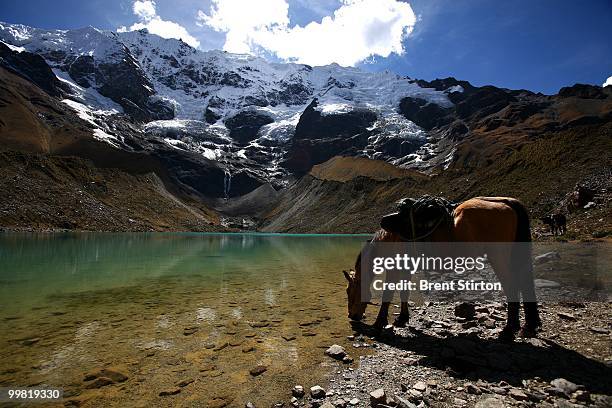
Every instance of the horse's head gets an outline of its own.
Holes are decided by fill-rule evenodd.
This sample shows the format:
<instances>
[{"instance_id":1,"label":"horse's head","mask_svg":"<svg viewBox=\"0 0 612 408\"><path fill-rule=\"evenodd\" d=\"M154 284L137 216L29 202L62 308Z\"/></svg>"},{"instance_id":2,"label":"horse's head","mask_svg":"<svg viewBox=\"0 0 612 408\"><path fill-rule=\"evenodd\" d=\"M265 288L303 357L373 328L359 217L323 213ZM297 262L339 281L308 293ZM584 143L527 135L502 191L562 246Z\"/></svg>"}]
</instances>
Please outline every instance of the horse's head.
<instances>
[{"instance_id":1,"label":"horse's head","mask_svg":"<svg viewBox=\"0 0 612 408\"><path fill-rule=\"evenodd\" d=\"M347 289L346 288L348 303L348 317L353 320L360 321L363 317L367 306L367 302L362 302L361 295L361 280L356 277L356 272L352 270L350 271L343 271L343 273L348 282Z\"/></svg>"}]
</instances>

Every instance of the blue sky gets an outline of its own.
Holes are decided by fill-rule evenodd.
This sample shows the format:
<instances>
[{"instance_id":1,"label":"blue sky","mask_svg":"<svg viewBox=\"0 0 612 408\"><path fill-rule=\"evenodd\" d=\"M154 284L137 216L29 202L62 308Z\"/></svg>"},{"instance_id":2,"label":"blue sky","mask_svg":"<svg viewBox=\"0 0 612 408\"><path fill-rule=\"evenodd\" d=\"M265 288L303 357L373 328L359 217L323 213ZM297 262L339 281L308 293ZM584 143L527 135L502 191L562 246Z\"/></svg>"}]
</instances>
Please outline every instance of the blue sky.
<instances>
[{"instance_id":1,"label":"blue sky","mask_svg":"<svg viewBox=\"0 0 612 408\"><path fill-rule=\"evenodd\" d=\"M449 1L415 0L401 3L396 0L267 0L262 2L235 0L140 0L136 8L134 0L45 1L21 0L17 2L0 1L0 20L46 28L75 28L89 25L110 30L149 27L167 36L179 36L202 49L225 49L229 51L257 53L273 60L288 60L316 64L336 61L344 65L355 65L367 70L388 70L415 78L430 79L451 76L467 80L477 85L491 84L504 87L554 93L561 87L578 82L601 85L612 73L612 2L608 0L569 1L561 0L518 1L476 0Z\"/></svg>"}]
</instances>

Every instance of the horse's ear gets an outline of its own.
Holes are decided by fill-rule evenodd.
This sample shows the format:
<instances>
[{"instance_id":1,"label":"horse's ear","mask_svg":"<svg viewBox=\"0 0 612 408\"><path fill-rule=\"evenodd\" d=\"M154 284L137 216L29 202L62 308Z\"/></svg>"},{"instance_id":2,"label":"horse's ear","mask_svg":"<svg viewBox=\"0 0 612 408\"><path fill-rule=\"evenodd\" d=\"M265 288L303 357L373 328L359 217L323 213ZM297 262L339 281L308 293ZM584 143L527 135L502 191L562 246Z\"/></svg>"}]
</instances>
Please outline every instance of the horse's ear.
<instances>
[{"instance_id":1,"label":"horse's ear","mask_svg":"<svg viewBox=\"0 0 612 408\"><path fill-rule=\"evenodd\" d=\"M348 282L351 282L352 278L352 277L348 271L344 270L343 269L343 273Z\"/></svg>"},{"instance_id":2,"label":"horse's ear","mask_svg":"<svg viewBox=\"0 0 612 408\"><path fill-rule=\"evenodd\" d=\"M397 233L402 230L402 221L401 216L397 213L394 213L383 216L381 219L380 226L385 230L392 233Z\"/></svg>"}]
</instances>

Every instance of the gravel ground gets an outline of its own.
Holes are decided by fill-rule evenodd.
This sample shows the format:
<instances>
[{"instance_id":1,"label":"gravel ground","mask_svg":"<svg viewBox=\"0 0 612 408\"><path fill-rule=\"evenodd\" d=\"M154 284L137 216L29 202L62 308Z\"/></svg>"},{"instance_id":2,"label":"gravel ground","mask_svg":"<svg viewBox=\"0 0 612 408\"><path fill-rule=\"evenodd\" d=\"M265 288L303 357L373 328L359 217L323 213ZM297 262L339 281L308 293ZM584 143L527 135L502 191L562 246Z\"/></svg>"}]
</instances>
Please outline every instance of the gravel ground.
<instances>
[{"instance_id":1,"label":"gravel ground","mask_svg":"<svg viewBox=\"0 0 612 408\"><path fill-rule=\"evenodd\" d=\"M545 326L537 339L518 339L513 343L503 343L495 339L505 321L505 306L500 303L476 304L476 316L470 320L455 316L453 304L429 302L426 306L412 307L411 328L388 328L381 333L373 332L367 324L355 325L352 348L368 348L372 352L350 366L340 361L325 390L325 397L313 398L307 388L305 397L295 398L288 404L295 406L354 407L481 407L526 406L561 407L587 406L612 407L612 302L598 303L544 304L541 309L541 316ZM334 348L331 358L342 359L338 349ZM345 353L349 355L354 351L346 348Z\"/></svg>"}]
</instances>

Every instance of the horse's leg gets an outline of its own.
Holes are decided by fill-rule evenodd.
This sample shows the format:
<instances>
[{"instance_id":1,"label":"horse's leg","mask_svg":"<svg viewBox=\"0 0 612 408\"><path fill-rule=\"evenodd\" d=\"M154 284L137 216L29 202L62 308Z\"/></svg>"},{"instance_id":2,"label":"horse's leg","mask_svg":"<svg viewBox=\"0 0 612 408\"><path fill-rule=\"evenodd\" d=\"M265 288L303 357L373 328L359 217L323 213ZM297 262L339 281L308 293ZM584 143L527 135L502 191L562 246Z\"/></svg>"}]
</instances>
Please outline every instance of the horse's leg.
<instances>
[{"instance_id":1,"label":"horse's leg","mask_svg":"<svg viewBox=\"0 0 612 408\"><path fill-rule=\"evenodd\" d=\"M516 281L516 277L512 278L512 268L511 251L502 252L504 248L500 248L500 250L496 251L492 249L489 260L502 286L507 299L507 318L506 325L499 336L500 340L508 341L512 341L520 328L519 312L520 310L520 292L518 283Z\"/></svg>"},{"instance_id":2,"label":"horse's leg","mask_svg":"<svg viewBox=\"0 0 612 408\"><path fill-rule=\"evenodd\" d=\"M399 316L395 319L393 325L396 327L406 327L409 321L409 310L408 306L409 292L405 290L400 291L400 295L401 307Z\"/></svg>"},{"instance_id":3,"label":"horse's leg","mask_svg":"<svg viewBox=\"0 0 612 408\"><path fill-rule=\"evenodd\" d=\"M381 329L387 326L388 324L388 315L390 303L389 301L384 301L381 305L377 317L373 326L376 328Z\"/></svg>"},{"instance_id":4,"label":"horse's leg","mask_svg":"<svg viewBox=\"0 0 612 408\"><path fill-rule=\"evenodd\" d=\"M525 315L525 323L519 334L522 337L535 337L537 329L542 325L539 315L533 273L533 268L531 260L531 251L530 247L520 247L522 252L525 249L526 253L519 252L515 259L518 263L516 270L520 274L519 277L520 290L523 303L523 308Z\"/></svg>"}]
</instances>

